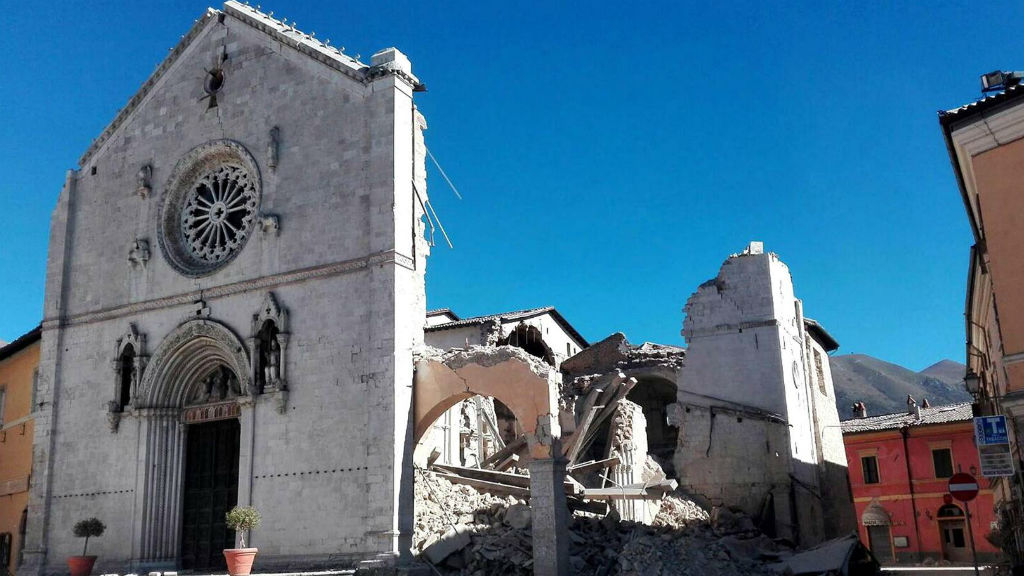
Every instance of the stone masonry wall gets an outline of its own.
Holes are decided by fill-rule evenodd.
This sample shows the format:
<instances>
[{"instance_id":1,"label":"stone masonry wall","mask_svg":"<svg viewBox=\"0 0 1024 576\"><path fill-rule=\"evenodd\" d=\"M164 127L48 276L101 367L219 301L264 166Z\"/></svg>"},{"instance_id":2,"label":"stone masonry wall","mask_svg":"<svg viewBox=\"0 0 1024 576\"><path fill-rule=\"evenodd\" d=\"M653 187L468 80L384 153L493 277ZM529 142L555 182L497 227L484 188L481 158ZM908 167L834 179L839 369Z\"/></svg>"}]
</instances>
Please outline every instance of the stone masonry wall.
<instances>
[{"instance_id":1,"label":"stone masonry wall","mask_svg":"<svg viewBox=\"0 0 1024 576\"><path fill-rule=\"evenodd\" d=\"M423 278L427 254L413 181L426 201L421 118L412 105L412 85L392 74L364 83L342 74L251 27L230 13L205 20L188 46L123 124L68 181L53 214L38 397L46 403L38 416L25 573L61 571L65 557L80 549L69 528L79 519L96 515L108 525L107 533L89 544L100 557L100 573L139 568L140 504L148 487L137 462L145 441L139 417L126 412L116 434L108 430L104 403L113 398L115 342L132 324L147 337L149 356L159 349L166 335L197 314L226 326L245 345L265 293L270 290L289 315L287 413L279 414L271 397L261 396L243 419L243 453L250 449L251 462L240 462L239 501L259 506L268 528L251 534L267 566L331 565L399 553L399 532L411 529L411 478L405 478L409 431L413 348L421 343L425 300ZM217 138L240 142L258 162L262 184L261 213L278 216L280 232L255 230L235 260L214 274L193 279L177 273L165 260L157 241L159 207L168 176L179 159L195 146ZM216 108L209 108L202 88L205 72L223 48L225 81ZM146 198L138 196L136 173L143 164L152 164L152 191ZM150 255L145 263L128 263L128 249L136 239L149 240ZM269 167L270 128L277 126L280 137L276 168Z\"/></svg>"}]
</instances>

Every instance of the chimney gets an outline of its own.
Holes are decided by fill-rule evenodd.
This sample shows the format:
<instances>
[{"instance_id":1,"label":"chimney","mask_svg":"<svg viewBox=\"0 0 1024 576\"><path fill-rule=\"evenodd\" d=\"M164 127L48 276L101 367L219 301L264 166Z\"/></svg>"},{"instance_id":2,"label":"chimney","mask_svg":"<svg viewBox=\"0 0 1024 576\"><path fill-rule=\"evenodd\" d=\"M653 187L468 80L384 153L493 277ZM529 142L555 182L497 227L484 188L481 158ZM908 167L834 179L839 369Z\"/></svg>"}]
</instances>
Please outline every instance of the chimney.
<instances>
[{"instance_id":1,"label":"chimney","mask_svg":"<svg viewBox=\"0 0 1024 576\"><path fill-rule=\"evenodd\" d=\"M856 418L866 418L867 416L866 405L862 402L856 402L852 407L853 416Z\"/></svg>"},{"instance_id":2,"label":"chimney","mask_svg":"<svg viewBox=\"0 0 1024 576\"><path fill-rule=\"evenodd\" d=\"M906 404L907 402L907 414L914 415L917 408L917 404L913 397L908 394Z\"/></svg>"},{"instance_id":3,"label":"chimney","mask_svg":"<svg viewBox=\"0 0 1024 576\"><path fill-rule=\"evenodd\" d=\"M921 406L923 408L929 408L932 406L931 405L927 398L924 398L924 399Z\"/></svg>"},{"instance_id":4,"label":"chimney","mask_svg":"<svg viewBox=\"0 0 1024 576\"><path fill-rule=\"evenodd\" d=\"M916 404L914 404L913 409L913 416L914 414L916 420L919 421L921 420L921 407Z\"/></svg>"}]
</instances>

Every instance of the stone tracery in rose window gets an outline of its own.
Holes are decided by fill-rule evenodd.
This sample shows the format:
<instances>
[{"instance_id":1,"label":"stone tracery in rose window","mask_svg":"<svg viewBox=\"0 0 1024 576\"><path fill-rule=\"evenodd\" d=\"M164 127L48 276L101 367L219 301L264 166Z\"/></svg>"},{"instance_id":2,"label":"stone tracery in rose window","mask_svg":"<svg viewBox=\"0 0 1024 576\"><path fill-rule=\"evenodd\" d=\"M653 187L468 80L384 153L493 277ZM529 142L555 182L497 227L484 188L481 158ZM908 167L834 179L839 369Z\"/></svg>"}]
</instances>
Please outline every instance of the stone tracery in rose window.
<instances>
[{"instance_id":1,"label":"stone tracery in rose window","mask_svg":"<svg viewBox=\"0 0 1024 576\"><path fill-rule=\"evenodd\" d=\"M200 177L186 196L181 215L181 228L182 238L189 252L198 259L213 264L225 260L244 244L243 240L251 233L258 206L258 193L247 172L242 166L230 162L219 166Z\"/></svg>"}]
</instances>

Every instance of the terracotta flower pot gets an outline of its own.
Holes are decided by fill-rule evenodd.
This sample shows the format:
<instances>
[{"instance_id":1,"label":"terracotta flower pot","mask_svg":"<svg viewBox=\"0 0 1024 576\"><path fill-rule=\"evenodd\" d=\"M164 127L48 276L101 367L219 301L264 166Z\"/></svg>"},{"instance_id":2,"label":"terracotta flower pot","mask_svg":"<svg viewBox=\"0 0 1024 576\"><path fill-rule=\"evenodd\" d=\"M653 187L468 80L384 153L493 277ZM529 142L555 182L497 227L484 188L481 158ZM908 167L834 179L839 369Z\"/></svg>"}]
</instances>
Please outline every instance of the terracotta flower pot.
<instances>
[{"instance_id":1,"label":"terracotta flower pot","mask_svg":"<svg viewBox=\"0 0 1024 576\"><path fill-rule=\"evenodd\" d=\"M224 549L223 551L227 564L228 571L231 576L246 576L250 574L254 560L258 550L257 548L237 548L235 549Z\"/></svg>"},{"instance_id":2,"label":"terracotta flower pot","mask_svg":"<svg viewBox=\"0 0 1024 576\"><path fill-rule=\"evenodd\" d=\"M91 555L89 556L70 556L67 560L71 576L90 576L92 572L97 556Z\"/></svg>"}]
</instances>

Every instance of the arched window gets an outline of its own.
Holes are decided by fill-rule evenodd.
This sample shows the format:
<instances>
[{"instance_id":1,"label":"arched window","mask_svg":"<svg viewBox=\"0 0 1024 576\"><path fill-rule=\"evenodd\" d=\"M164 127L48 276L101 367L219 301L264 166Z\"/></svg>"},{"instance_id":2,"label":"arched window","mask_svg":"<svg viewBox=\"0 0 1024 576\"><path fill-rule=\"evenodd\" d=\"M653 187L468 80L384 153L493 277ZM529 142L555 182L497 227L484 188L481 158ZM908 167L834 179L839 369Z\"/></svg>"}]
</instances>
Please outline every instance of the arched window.
<instances>
[{"instance_id":1,"label":"arched window","mask_svg":"<svg viewBox=\"0 0 1024 576\"><path fill-rule=\"evenodd\" d=\"M499 341L497 345L505 345L517 347L553 366L555 365L554 355L552 351L543 340L541 332L536 327L528 325L524 323L520 323L510 332L508 336Z\"/></svg>"},{"instance_id":2,"label":"arched window","mask_svg":"<svg viewBox=\"0 0 1024 576\"><path fill-rule=\"evenodd\" d=\"M119 364L119 383L118 404L120 411L124 411L131 402L132 389L133 383L136 378L136 373L135 351L133 346L129 344L125 346L118 360Z\"/></svg>"}]
</instances>

